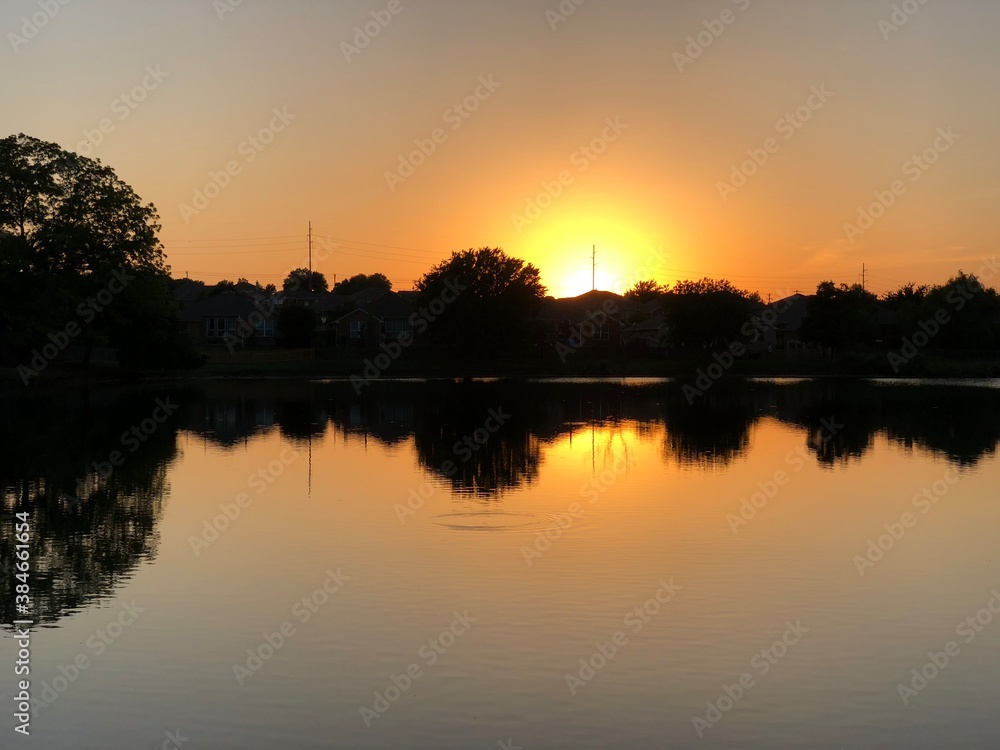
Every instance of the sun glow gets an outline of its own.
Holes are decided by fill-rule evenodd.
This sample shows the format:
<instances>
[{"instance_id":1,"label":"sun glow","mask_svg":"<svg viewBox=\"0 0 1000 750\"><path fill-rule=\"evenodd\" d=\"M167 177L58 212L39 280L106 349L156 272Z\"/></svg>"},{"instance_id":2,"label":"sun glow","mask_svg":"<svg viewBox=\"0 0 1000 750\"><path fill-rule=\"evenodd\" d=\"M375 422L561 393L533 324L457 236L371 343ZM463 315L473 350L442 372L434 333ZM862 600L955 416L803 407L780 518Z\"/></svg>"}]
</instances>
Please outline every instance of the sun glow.
<instances>
[{"instance_id":1,"label":"sun glow","mask_svg":"<svg viewBox=\"0 0 1000 750\"><path fill-rule=\"evenodd\" d=\"M598 290L624 293L639 280L653 278L662 283L674 281L665 267L672 258L669 245L665 248L643 229L648 223L627 211L611 212L595 208L556 213L543 217L535 228L526 232L526 254L541 270L549 294L556 297L575 296L590 291L595 285ZM596 246L596 268L593 263Z\"/></svg>"}]
</instances>

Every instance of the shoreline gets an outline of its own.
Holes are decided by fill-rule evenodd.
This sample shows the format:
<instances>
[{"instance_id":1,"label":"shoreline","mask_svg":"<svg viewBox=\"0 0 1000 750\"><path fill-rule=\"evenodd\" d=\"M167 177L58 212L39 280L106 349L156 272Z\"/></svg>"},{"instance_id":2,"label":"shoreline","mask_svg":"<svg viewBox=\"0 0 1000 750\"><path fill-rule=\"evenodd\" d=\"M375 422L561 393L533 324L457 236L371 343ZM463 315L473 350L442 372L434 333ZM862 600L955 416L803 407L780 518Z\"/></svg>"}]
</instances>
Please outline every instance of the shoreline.
<instances>
[{"instance_id":1,"label":"shoreline","mask_svg":"<svg viewBox=\"0 0 1000 750\"><path fill-rule=\"evenodd\" d=\"M366 358L320 359L275 363L240 364L210 363L193 370L171 371L126 371L109 368L53 367L34 378L25 386L15 367L0 370L0 390L6 393L62 386L129 384L156 381L189 382L256 379L263 380L325 380L350 382L352 378L369 381L495 379L506 380L593 379L649 378L707 382L756 379L895 379L940 380L1000 378L1000 359L952 360L925 358L915 365L894 371L885 357L848 355L833 361L736 360L726 368L714 359L690 360L638 360L582 359L562 365L525 361L475 362L450 360L400 360L377 372L377 377L365 377Z\"/></svg>"}]
</instances>

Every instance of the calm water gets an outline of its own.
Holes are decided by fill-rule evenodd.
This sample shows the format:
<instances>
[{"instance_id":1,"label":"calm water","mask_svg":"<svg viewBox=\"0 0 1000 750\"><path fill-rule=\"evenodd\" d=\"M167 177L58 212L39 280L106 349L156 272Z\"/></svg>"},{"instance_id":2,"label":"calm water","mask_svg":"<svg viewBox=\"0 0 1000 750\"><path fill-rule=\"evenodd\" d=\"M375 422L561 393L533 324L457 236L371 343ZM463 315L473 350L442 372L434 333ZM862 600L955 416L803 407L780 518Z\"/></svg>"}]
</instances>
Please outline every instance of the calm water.
<instances>
[{"instance_id":1,"label":"calm water","mask_svg":"<svg viewBox=\"0 0 1000 750\"><path fill-rule=\"evenodd\" d=\"M527 383L380 383L358 398L345 384L249 381L84 390L0 401L3 576L13 578L14 512L28 511L33 529L31 692L36 703L30 745L40 748L482 748L994 748L1000 727L1000 564L998 560L1000 383L724 382L690 406L678 384L651 382ZM15 642L9 625L2 640L0 693L5 703L2 747L21 746L13 728ZM18 620L12 595L3 597L3 622Z\"/></svg>"}]
</instances>

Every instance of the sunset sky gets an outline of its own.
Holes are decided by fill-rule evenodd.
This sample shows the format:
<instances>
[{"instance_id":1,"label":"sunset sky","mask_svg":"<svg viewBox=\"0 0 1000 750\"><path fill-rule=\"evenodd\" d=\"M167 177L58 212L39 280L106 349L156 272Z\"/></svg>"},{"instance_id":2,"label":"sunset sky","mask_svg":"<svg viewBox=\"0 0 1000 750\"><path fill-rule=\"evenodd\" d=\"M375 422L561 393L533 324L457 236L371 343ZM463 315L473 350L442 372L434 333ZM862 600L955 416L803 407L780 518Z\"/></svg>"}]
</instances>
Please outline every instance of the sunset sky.
<instances>
[{"instance_id":1,"label":"sunset sky","mask_svg":"<svg viewBox=\"0 0 1000 750\"><path fill-rule=\"evenodd\" d=\"M665 283L712 274L766 295L812 290L821 279L853 283L867 263L870 289L881 292L908 281L937 282L996 253L997 148L1000 4L986 0L899 3L888 0L575 0L503 0L285 0L57 1L6 0L0 9L0 88L3 92L0 136L22 132L101 159L160 210L163 243L174 275L214 281L240 277L276 283L307 258L306 229L313 222L319 269L329 278L382 271L402 290L453 250L496 245L539 266L551 294L578 294L591 287L591 246L597 245L597 286L619 291L648 276Z\"/></svg>"}]
</instances>

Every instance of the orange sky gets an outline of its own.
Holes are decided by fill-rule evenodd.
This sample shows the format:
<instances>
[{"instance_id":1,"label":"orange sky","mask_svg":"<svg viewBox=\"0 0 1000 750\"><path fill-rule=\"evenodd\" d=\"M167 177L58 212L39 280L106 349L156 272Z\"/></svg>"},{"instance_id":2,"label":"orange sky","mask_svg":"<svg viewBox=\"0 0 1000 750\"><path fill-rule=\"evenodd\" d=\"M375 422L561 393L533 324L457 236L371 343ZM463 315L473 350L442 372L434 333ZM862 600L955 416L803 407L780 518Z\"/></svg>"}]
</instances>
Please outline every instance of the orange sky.
<instances>
[{"instance_id":1,"label":"orange sky","mask_svg":"<svg viewBox=\"0 0 1000 750\"><path fill-rule=\"evenodd\" d=\"M0 10L2 133L23 132L102 159L160 211L168 260L175 273L213 281L241 276L275 283L307 257L306 226L334 244L332 254L314 265L329 277L381 271L401 290L453 250L496 245L539 266L552 293L575 294L591 288L590 246L598 245L597 286L622 291L638 278L724 277L763 294L812 289L820 279L856 282L866 262L872 290L884 291L907 281L941 282L960 268L974 272L996 250L992 215L1000 156L993 145L1000 106L995 94L1000 52L994 43L1000 6L983 0L930 3L894 19L890 1L725 0L676 2L589 0L562 18L557 0L269 1L181 0L155 4L108 0L69 3L53 13L32 0L8 0ZM889 206L863 231L850 230L878 193ZM195 195L231 165L218 194L196 209ZM375 37L357 37L366 22Z\"/></svg>"}]
</instances>

